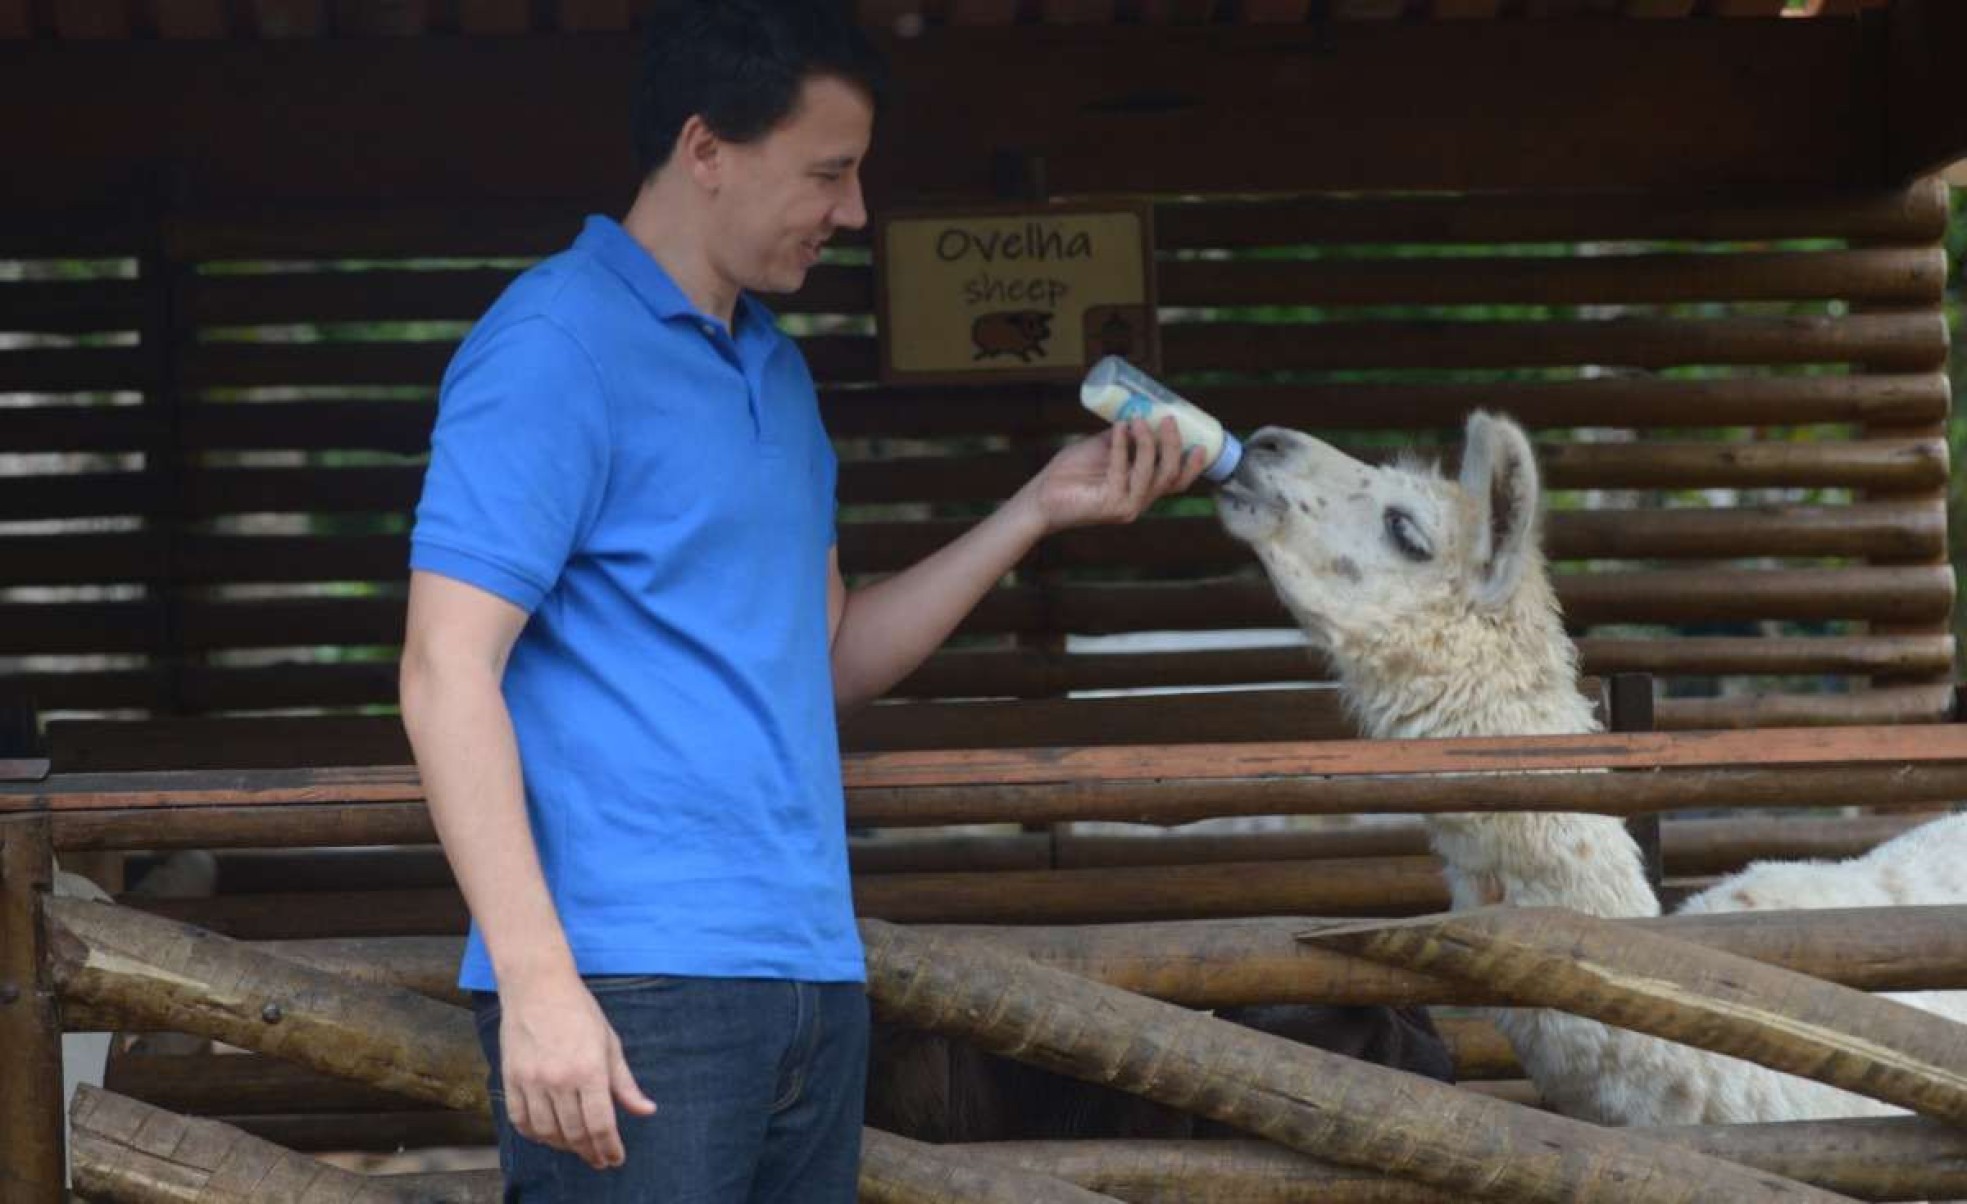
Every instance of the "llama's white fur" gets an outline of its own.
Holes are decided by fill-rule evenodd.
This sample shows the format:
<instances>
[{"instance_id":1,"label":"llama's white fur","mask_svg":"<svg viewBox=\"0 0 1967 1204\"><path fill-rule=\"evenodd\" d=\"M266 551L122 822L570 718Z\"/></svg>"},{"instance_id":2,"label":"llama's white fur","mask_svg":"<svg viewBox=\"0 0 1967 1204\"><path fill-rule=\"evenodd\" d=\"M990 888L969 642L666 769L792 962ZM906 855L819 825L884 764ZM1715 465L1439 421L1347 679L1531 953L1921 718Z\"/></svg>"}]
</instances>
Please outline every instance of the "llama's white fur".
<instances>
[{"instance_id":1,"label":"llama's white fur","mask_svg":"<svg viewBox=\"0 0 1967 1204\"><path fill-rule=\"evenodd\" d=\"M1530 443L1514 423L1478 412L1469 419L1459 481L1412 462L1370 467L1302 433L1268 427L1251 439L1243 466L1221 494L1220 510L1227 530L1251 546L1313 645L1328 655L1363 732L1377 738L1585 733L1600 729L1591 707L1576 688L1577 664L1538 545L1539 479ZM1545 1101L1565 1113L1603 1124L1712 1124L1894 1113L1898 1109L1756 1065L1551 1011L1506 1009L1495 1016ZM1457 909L1494 904L1560 906L1610 918L1660 914L1636 845L1620 821L1596 814L1443 814L1428 821ZM1685 903L1682 913L1967 902L1967 814L1932 821L1852 861L1754 865ZM1967 1022L1967 992L1896 995L1902 1001Z\"/></svg>"}]
</instances>

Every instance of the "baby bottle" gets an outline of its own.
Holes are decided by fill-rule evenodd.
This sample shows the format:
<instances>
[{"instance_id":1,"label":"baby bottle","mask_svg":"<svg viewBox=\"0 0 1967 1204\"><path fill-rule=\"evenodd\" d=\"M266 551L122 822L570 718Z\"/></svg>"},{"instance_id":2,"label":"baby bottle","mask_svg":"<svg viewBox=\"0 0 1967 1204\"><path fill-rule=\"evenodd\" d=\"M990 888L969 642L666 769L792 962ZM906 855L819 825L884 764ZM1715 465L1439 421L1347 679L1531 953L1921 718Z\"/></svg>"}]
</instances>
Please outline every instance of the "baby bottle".
<instances>
[{"instance_id":1,"label":"baby bottle","mask_svg":"<svg viewBox=\"0 0 1967 1204\"><path fill-rule=\"evenodd\" d=\"M1173 417L1183 441L1185 455L1199 445L1210 462L1203 475L1215 482L1225 481L1235 470L1242 456L1242 446L1215 418L1118 356L1108 355L1097 362L1087 373L1081 388L1081 403L1089 410L1114 424L1140 418L1157 428L1164 417Z\"/></svg>"}]
</instances>

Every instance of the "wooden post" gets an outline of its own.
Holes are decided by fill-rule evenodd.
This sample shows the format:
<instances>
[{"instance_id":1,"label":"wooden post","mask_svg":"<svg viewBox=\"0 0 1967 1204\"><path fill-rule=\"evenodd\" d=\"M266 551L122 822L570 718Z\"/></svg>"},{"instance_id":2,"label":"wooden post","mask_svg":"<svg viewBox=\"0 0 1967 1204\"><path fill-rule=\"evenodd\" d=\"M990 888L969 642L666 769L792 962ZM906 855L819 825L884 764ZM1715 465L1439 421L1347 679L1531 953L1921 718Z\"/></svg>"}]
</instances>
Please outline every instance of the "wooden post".
<instances>
[{"instance_id":1,"label":"wooden post","mask_svg":"<svg viewBox=\"0 0 1967 1204\"><path fill-rule=\"evenodd\" d=\"M172 257L165 231L166 221L182 188L182 172L165 165L152 180L144 218L144 248L138 260L144 307L140 343L145 361L144 409L155 418L156 437L145 446L145 473L154 479L161 503L147 516L147 522L161 532L163 555L153 589L159 601L151 655L160 673L159 709L168 714L182 713L184 706L184 674L189 654L183 646L183 602L186 587L180 576L189 509L190 474L185 471L188 454L184 438L186 391L182 377L182 347L196 340L181 302L193 270Z\"/></svg>"},{"instance_id":2,"label":"wooden post","mask_svg":"<svg viewBox=\"0 0 1967 1204\"><path fill-rule=\"evenodd\" d=\"M50 765L39 733L35 709L31 704L15 703L0 699L0 782L31 782L45 779Z\"/></svg>"},{"instance_id":3,"label":"wooden post","mask_svg":"<svg viewBox=\"0 0 1967 1204\"><path fill-rule=\"evenodd\" d=\"M35 707L29 703L19 703L0 698L0 758L15 759L33 759L43 756Z\"/></svg>"},{"instance_id":4,"label":"wooden post","mask_svg":"<svg viewBox=\"0 0 1967 1204\"><path fill-rule=\"evenodd\" d=\"M1654 730L1654 689L1651 674L1621 673L1610 677L1609 729L1618 732L1646 732ZM1650 813L1628 817L1624 823L1639 846L1645 875L1657 898L1663 886L1664 870L1659 814Z\"/></svg>"},{"instance_id":5,"label":"wooden post","mask_svg":"<svg viewBox=\"0 0 1967 1204\"><path fill-rule=\"evenodd\" d=\"M1887 19L1888 42L1885 65L1887 101L1887 147L1895 157L1907 149L1907 133L1944 122L1954 106L1927 99L1919 112L1905 113L1901 105L1924 85L1935 61L1929 48L1919 44L1927 35L1944 36L1926 28L1930 17L1953 22L1955 30L1967 30L1957 15L1938 16L1939 11L1959 7L1913 3L1899 3ZM1949 482L1942 480L1879 482L1853 492L1853 503L1892 503L1926 511L1936 529L1945 530L1949 506ZM1930 440L1946 448L1949 424L1944 417L1915 422L1880 419L1865 422L1861 434L1869 442ZM1951 667L1908 673L1878 672L1864 679L1858 694L1910 687L1925 687L1946 693L1954 682ZM1945 614L1909 622L1871 621L1866 633L1878 637L1928 636L1949 637L1953 631L1951 605ZM1943 312L1941 297L1917 300L1850 299L1849 312L1855 315ZM1945 566L1950 562L1947 548L1928 548L1923 555L1882 548L1870 552L1865 563L1898 567L1910 565ZM1940 179L1931 178L1911 182L1904 191L1910 196L1925 194L1930 204L1945 213L1950 192ZM1946 263L1945 226L1922 237L1915 249L1938 252L1942 266ZM1889 808L1889 812L1944 813L1946 804L1932 803L1912 808ZM1900 249L1889 242L1853 241L1852 249ZM1877 368L1852 365L1853 375L1876 374Z\"/></svg>"},{"instance_id":6,"label":"wooden post","mask_svg":"<svg viewBox=\"0 0 1967 1204\"><path fill-rule=\"evenodd\" d=\"M46 950L40 906L53 878L48 821L44 815L0 821L0 1051L4 1051L4 1069L0 1069L0 1197L23 1204L57 1204L65 1198L64 1176L61 1028Z\"/></svg>"},{"instance_id":7,"label":"wooden post","mask_svg":"<svg viewBox=\"0 0 1967 1204\"><path fill-rule=\"evenodd\" d=\"M50 749L41 732L37 709L32 703L14 704L0 702L0 781L34 781L44 779L50 767ZM70 851L64 859L63 869L89 879L113 894L122 889L122 864L125 856L120 850Z\"/></svg>"},{"instance_id":8,"label":"wooden post","mask_svg":"<svg viewBox=\"0 0 1967 1204\"><path fill-rule=\"evenodd\" d=\"M1925 0L1898 0L1887 13L1886 89L1888 170L1895 179L1909 181L1944 168L1967 153L1967 115L1963 115L1954 81L1956 54L1962 35L1967 33L1967 17L1959 4Z\"/></svg>"}]
</instances>

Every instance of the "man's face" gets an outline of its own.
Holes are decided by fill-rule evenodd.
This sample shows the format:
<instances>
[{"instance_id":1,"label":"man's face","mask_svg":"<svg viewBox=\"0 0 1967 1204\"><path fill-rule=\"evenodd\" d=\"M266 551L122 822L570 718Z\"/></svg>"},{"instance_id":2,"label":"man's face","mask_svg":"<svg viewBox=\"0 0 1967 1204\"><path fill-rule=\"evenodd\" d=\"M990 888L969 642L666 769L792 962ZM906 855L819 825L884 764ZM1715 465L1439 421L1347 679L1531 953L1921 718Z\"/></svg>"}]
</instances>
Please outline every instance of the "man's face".
<instances>
[{"instance_id":1,"label":"man's face","mask_svg":"<svg viewBox=\"0 0 1967 1204\"><path fill-rule=\"evenodd\" d=\"M749 144L723 144L719 188L713 200L717 234L711 252L719 271L745 290L786 294L799 289L825 243L838 228L858 229L867 222L858 172L871 140L873 109L866 95L855 86L828 75L807 78L793 112L766 136Z\"/></svg>"}]
</instances>

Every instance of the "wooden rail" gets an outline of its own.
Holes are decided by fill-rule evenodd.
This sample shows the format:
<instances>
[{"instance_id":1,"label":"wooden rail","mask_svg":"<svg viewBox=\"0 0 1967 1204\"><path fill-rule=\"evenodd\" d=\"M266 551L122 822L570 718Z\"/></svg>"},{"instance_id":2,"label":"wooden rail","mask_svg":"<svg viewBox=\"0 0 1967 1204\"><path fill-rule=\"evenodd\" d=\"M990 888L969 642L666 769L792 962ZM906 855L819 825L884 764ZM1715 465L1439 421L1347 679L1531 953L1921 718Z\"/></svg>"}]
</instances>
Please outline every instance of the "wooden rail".
<instances>
[{"instance_id":1,"label":"wooden rail","mask_svg":"<svg viewBox=\"0 0 1967 1204\"><path fill-rule=\"evenodd\" d=\"M1464 981L1388 966L1297 940L1314 921L1299 916L1247 920L1200 920L1077 927L923 926L919 930L983 944L1139 994L1199 1009L1273 1003L1488 1005L1505 1001L1501 994ZM1967 907L1919 907L1678 916L1617 921L1619 927L1667 936L1864 991L1967 990ZM251 947L350 981L403 987L434 998L463 1002L454 983L462 939L453 937L348 938L247 942ZM124 1017L70 998L62 1018L70 1029L129 1027ZM64 900L53 908L57 914L74 905Z\"/></svg>"},{"instance_id":2,"label":"wooden rail","mask_svg":"<svg viewBox=\"0 0 1967 1204\"><path fill-rule=\"evenodd\" d=\"M1635 815L1692 808L1935 803L1967 798L1967 726L1935 726L1682 732L1390 741L1348 741L893 752L852 755L843 761L850 824L876 826L1109 819L1172 824L1222 815L1533 810ZM0 782L0 814L49 813L56 848L165 847L174 842L212 845L267 843L428 843L433 838L413 767L387 766L325 769L50 775L40 781Z\"/></svg>"}]
</instances>

